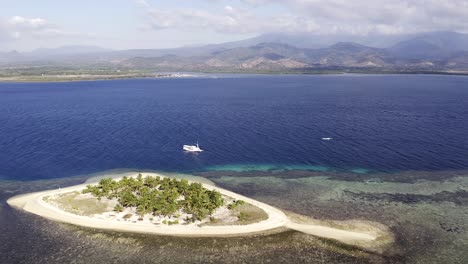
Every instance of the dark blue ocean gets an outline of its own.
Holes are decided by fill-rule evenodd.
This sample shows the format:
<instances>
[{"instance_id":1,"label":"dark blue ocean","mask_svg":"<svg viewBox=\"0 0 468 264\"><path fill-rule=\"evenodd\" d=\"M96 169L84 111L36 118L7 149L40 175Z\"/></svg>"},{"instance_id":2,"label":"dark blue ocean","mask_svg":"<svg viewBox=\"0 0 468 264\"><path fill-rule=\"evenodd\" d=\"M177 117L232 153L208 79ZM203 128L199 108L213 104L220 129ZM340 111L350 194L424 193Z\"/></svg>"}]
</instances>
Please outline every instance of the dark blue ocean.
<instances>
[{"instance_id":1,"label":"dark blue ocean","mask_svg":"<svg viewBox=\"0 0 468 264\"><path fill-rule=\"evenodd\" d=\"M442 170L468 169L468 77L425 75L344 75L308 76L285 75L213 76L178 79L144 79L47 83L0 83L0 179L29 180L63 177L90 173L119 168L146 169L183 172L214 170L277 170L298 169L324 171L328 170L364 173L373 171ZM205 152L197 155L182 152L182 145L198 141ZM324 137L334 138L327 142Z\"/></svg>"}]
</instances>

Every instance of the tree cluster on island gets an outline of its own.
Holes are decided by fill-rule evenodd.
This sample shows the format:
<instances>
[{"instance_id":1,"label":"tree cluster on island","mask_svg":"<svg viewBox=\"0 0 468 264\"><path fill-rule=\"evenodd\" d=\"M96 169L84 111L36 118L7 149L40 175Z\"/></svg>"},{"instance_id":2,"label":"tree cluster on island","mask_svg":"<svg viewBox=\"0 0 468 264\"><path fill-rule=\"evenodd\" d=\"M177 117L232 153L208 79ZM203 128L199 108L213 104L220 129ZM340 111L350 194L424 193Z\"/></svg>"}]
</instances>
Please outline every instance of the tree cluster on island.
<instances>
[{"instance_id":1,"label":"tree cluster on island","mask_svg":"<svg viewBox=\"0 0 468 264\"><path fill-rule=\"evenodd\" d=\"M193 221L201 220L213 214L216 209L224 205L225 202L220 192L204 188L201 183L194 182L190 183L185 179L165 178L148 176L144 177L140 173L136 178L128 177L124 177L118 181L109 178L101 179L97 185L87 185L82 194L89 193L96 197L100 200L104 197L108 199L117 199L118 203L113 210L121 213L125 208L134 207L139 215L151 214L159 216L174 216L181 211L192 216L185 221Z\"/></svg>"}]
</instances>

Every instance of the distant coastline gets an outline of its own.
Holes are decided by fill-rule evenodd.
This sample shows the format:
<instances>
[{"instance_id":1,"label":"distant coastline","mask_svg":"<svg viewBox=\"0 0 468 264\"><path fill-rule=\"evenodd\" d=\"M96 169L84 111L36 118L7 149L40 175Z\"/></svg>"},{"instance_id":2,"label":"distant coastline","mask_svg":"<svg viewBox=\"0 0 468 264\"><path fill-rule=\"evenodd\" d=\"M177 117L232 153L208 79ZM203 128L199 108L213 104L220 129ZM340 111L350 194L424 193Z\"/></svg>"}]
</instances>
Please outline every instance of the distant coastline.
<instances>
[{"instance_id":1,"label":"distant coastline","mask_svg":"<svg viewBox=\"0 0 468 264\"><path fill-rule=\"evenodd\" d=\"M375 70L371 70L367 71L363 70L314 70L310 71L304 70L299 70L295 71L212 71L189 73L149 73L127 74L62 74L26 75L4 76L0 76L0 83L15 82L37 82L39 83L56 82L94 81L128 79L149 79L153 78L157 79L170 78L190 78L200 74L219 74L242 75L327 75L357 74L370 75L445 75L468 76L468 71L411 71L383 70L379 71Z\"/></svg>"},{"instance_id":2,"label":"distant coastline","mask_svg":"<svg viewBox=\"0 0 468 264\"><path fill-rule=\"evenodd\" d=\"M49 74L39 75L26 75L14 76L0 77L0 82L62 82L85 81L113 80L120 79L129 79L152 78L179 78L190 77L183 74L173 73L157 73L153 74L145 73L139 73L137 74L111 74L107 75L103 74L59 74L53 75Z\"/></svg>"}]
</instances>

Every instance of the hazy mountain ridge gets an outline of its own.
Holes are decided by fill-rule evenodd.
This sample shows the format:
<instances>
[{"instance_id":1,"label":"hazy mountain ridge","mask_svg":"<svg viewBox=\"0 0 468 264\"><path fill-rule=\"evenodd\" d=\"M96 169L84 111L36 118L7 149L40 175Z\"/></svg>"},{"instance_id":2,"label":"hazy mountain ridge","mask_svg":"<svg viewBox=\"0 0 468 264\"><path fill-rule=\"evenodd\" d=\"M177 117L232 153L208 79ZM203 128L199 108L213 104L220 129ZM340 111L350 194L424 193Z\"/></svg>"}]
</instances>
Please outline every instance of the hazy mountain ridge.
<instances>
[{"instance_id":1,"label":"hazy mountain ridge","mask_svg":"<svg viewBox=\"0 0 468 264\"><path fill-rule=\"evenodd\" d=\"M6 66L22 61L22 65L35 64L41 61L46 61L55 65L66 64L94 65L98 64L137 70L142 69L160 71L235 71L239 70L248 71L278 71L296 69L359 68L365 69L369 68L397 70L468 70L468 35L454 32L431 32L408 37L400 36L401 40L387 47L372 47L358 43L342 41L323 47L319 45L323 40L317 40L315 46L312 39L305 36L301 42L298 35L290 34L284 34L280 42L258 42L262 40L279 40L281 34L271 34L242 41L208 45L199 47L189 47L159 50L126 50L114 51L92 46L39 50L27 53L10 52L6 53L0 53L0 62ZM311 47L303 47L305 43L309 43ZM294 45L293 41L299 41L298 45Z\"/></svg>"}]
</instances>

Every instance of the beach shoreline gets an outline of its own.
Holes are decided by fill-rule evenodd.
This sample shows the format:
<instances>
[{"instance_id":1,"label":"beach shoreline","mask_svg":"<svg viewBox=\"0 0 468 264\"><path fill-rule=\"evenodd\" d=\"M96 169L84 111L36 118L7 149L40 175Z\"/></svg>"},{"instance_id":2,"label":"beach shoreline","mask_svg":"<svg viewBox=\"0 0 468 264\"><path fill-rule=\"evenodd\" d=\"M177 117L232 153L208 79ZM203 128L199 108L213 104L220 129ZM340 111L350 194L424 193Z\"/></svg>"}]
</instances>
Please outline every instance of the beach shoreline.
<instances>
[{"instance_id":1,"label":"beach shoreline","mask_svg":"<svg viewBox=\"0 0 468 264\"><path fill-rule=\"evenodd\" d=\"M385 244L391 243L390 235L387 231L371 229L365 231L347 230L319 224L300 223L292 221L282 210L269 205L244 196L206 183L202 183L203 187L212 190L218 191L222 194L237 200L242 200L265 211L268 216L266 220L244 225L201 226L193 225L155 225L148 223L140 223L112 221L79 215L64 211L44 200L44 197L54 195L83 190L89 183L74 186L52 190L19 195L8 199L7 203L12 207L32 213L54 221L92 228L107 230L161 235L199 237L240 236L272 232L272 230L291 229L318 237L336 240L347 244L356 245L368 248L380 244L385 240ZM147 175L165 177L159 174L142 172L143 175ZM135 177L139 173L135 173L129 177Z\"/></svg>"}]
</instances>

